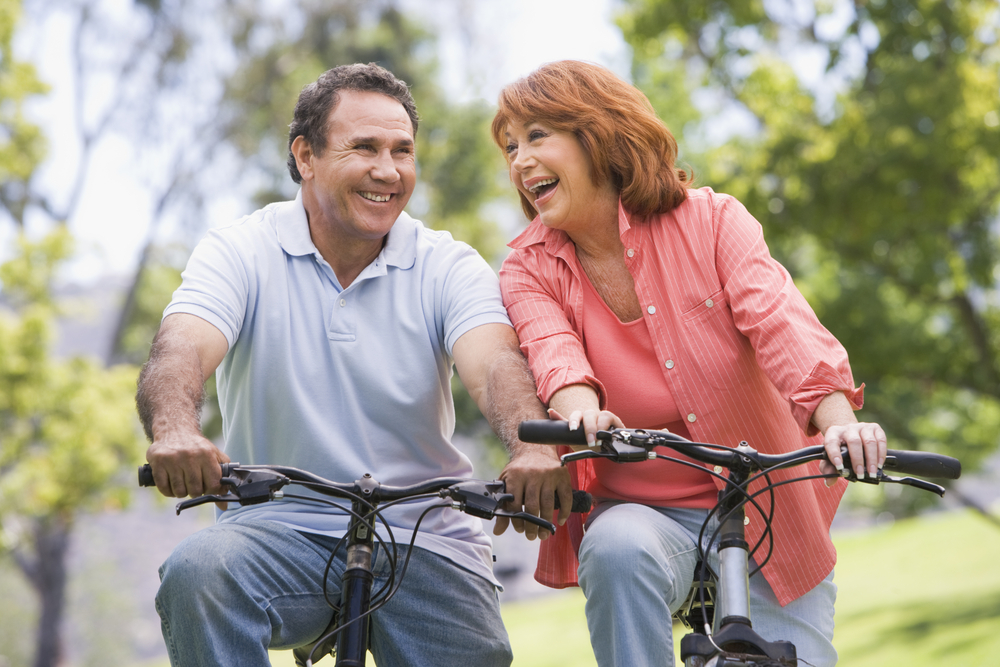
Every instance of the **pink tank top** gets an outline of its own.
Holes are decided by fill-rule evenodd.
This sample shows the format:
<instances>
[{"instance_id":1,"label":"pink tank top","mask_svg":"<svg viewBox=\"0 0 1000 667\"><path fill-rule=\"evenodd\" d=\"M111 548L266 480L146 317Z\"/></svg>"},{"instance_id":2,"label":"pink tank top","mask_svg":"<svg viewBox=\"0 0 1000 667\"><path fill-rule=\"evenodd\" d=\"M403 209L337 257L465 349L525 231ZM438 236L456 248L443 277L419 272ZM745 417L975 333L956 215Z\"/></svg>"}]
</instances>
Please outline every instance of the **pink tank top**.
<instances>
[{"instance_id":1,"label":"pink tank top","mask_svg":"<svg viewBox=\"0 0 1000 667\"><path fill-rule=\"evenodd\" d=\"M660 368L645 319L622 323L604 302L588 279L584 281L584 310L583 342L595 376L603 383L607 393L607 409L619 416L627 427L666 430L686 438L690 436ZM602 459L594 459L597 484L590 490L598 497L633 501L651 505L690 508L711 508L717 503L717 489L710 475L704 470L672 462L657 460L639 463L620 464ZM660 448L658 452L681 459L690 460L668 449Z\"/></svg>"}]
</instances>

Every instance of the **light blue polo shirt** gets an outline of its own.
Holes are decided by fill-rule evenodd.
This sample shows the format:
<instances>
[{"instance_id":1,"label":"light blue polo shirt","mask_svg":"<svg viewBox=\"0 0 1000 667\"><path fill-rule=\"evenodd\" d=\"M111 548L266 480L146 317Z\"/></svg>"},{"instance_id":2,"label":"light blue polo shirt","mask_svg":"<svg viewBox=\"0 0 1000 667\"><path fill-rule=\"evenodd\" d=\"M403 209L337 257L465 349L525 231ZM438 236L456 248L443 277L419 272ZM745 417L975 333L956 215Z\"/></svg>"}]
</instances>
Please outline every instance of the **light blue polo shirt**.
<instances>
[{"instance_id":1,"label":"light blue polo shirt","mask_svg":"<svg viewBox=\"0 0 1000 667\"><path fill-rule=\"evenodd\" d=\"M300 192L295 201L272 204L226 227L213 230L197 245L164 316L178 312L196 315L215 325L229 340L229 351L217 371L226 453L237 463L290 465L338 482L351 482L368 473L385 485L407 485L442 476L473 476L472 462L453 445L454 411L450 388L453 345L467 330L489 323L509 323L494 272L475 250L444 232L429 229L403 212L392 228L382 252L347 289L342 289L333 271L312 243ZM416 543L492 581L491 544L480 520L450 509L434 510L422 520ZM225 511L219 521L269 519L306 532L341 535L349 522L345 514L305 502L283 501ZM391 507L387 512L397 542L406 543L427 502Z\"/></svg>"}]
</instances>

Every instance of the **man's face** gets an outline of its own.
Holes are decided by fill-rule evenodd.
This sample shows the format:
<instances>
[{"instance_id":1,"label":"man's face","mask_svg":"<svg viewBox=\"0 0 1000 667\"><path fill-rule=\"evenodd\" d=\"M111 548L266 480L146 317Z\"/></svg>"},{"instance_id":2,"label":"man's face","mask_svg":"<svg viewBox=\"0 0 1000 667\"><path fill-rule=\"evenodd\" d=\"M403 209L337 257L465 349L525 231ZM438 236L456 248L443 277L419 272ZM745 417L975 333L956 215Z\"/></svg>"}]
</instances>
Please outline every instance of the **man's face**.
<instances>
[{"instance_id":1,"label":"man's face","mask_svg":"<svg viewBox=\"0 0 1000 667\"><path fill-rule=\"evenodd\" d=\"M378 93L348 90L339 92L339 102L331 113L327 138L329 143L321 156L317 156L301 136L297 138L292 147L302 179L304 197L314 238L317 234L345 240L375 240L386 235L410 198L415 185L416 173L412 124L403 106L395 99Z\"/></svg>"}]
</instances>

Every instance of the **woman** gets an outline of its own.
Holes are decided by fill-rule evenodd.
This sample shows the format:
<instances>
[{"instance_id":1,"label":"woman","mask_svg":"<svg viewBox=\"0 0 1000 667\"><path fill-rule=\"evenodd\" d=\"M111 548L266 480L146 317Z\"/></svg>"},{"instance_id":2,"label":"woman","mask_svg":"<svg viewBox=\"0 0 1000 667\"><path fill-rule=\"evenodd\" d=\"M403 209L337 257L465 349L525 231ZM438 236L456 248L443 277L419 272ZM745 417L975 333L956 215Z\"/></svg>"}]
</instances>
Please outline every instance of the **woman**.
<instances>
[{"instance_id":1,"label":"woman","mask_svg":"<svg viewBox=\"0 0 1000 667\"><path fill-rule=\"evenodd\" d=\"M565 415L573 429L582 426L592 442L596 430L616 425L662 429L699 441L733 445L744 439L763 452L781 452L823 442L840 469L840 444L846 442L860 474L875 473L885 459L886 438L879 425L858 423L852 412L862 406L862 388L855 388L845 349L824 329L781 265L770 257L758 224L737 200L705 188L691 190L687 174L675 167L676 143L641 92L599 66L566 60L547 65L502 90L492 133L505 154L530 227L510 244L513 249L499 272L505 303L535 377L539 395L555 418ZM577 555L564 530L542 544L536 579L555 587L579 583L587 596L586 612L599 665L673 665L670 615L684 600L692 582L698 532L723 483L705 471L663 462L623 466L599 460L591 465L573 464L574 485L590 490L601 501L590 516ZM836 664L832 643L835 553L828 529L847 483L817 480L776 489L775 548L770 563L751 582L753 626L766 640L792 640L800 657L817 666ZM747 532L752 544L761 537L763 522L751 513ZM776 472L775 480L802 473Z\"/></svg>"}]
</instances>

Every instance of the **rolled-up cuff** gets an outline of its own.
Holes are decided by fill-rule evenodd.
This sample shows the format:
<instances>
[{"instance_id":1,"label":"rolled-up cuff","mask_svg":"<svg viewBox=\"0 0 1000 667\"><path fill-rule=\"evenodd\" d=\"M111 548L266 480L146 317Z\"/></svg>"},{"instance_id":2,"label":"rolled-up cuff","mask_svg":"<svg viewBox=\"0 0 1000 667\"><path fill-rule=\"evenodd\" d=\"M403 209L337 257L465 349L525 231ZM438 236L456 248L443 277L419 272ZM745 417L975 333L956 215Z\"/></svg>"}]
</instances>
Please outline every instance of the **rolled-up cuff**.
<instances>
[{"instance_id":1,"label":"rolled-up cuff","mask_svg":"<svg viewBox=\"0 0 1000 667\"><path fill-rule=\"evenodd\" d=\"M606 409L607 403L607 395L603 384L594 376L577 369L567 367L554 369L541 378L537 378L538 397L547 407L553 395L559 390L567 386L578 384L590 385L598 394L600 410Z\"/></svg>"},{"instance_id":2,"label":"rolled-up cuff","mask_svg":"<svg viewBox=\"0 0 1000 667\"><path fill-rule=\"evenodd\" d=\"M846 375L824 362L819 362L789 397L789 401L793 417L805 433L810 436L818 434L819 430L811 422L812 416L820 402L829 394L839 391L843 392L856 411L862 408L864 400L864 383L855 389L850 373Z\"/></svg>"}]
</instances>

